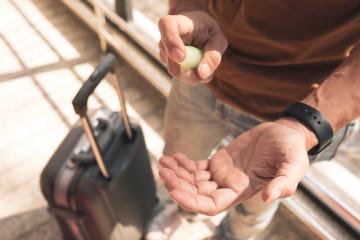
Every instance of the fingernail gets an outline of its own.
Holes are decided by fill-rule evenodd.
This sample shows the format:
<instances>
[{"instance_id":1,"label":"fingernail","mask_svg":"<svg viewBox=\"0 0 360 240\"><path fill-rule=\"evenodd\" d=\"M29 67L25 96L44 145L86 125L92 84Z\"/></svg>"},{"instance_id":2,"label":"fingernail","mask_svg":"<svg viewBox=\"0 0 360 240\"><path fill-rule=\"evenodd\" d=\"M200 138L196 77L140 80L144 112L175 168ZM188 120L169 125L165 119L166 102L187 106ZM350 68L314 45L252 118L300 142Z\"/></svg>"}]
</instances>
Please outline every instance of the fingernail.
<instances>
[{"instance_id":1,"label":"fingernail","mask_svg":"<svg viewBox=\"0 0 360 240\"><path fill-rule=\"evenodd\" d=\"M268 201L268 202L273 201L279 198L282 194L282 192L280 191L276 191L272 193Z\"/></svg>"},{"instance_id":2,"label":"fingernail","mask_svg":"<svg viewBox=\"0 0 360 240\"><path fill-rule=\"evenodd\" d=\"M203 64L201 64L199 68L199 72L202 78L208 78L212 73L212 71L209 65L205 63Z\"/></svg>"},{"instance_id":3,"label":"fingernail","mask_svg":"<svg viewBox=\"0 0 360 240\"><path fill-rule=\"evenodd\" d=\"M179 62L183 61L184 57L184 56L183 52L179 49L177 48L175 48L171 50L171 54L175 61L176 60L178 62Z\"/></svg>"}]
</instances>

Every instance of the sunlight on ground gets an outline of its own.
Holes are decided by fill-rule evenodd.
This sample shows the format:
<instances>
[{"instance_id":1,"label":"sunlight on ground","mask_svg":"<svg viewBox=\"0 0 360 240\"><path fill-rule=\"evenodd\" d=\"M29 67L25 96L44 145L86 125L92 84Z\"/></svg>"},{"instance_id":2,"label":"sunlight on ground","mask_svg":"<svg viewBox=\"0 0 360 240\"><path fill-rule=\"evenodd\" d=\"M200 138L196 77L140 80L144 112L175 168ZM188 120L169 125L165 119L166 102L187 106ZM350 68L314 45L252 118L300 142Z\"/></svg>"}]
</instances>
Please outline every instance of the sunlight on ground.
<instances>
[{"instance_id":1,"label":"sunlight on ground","mask_svg":"<svg viewBox=\"0 0 360 240\"><path fill-rule=\"evenodd\" d=\"M38 6L50 3L46 1L33 2L28 0L6 1L2 0L0 4L0 16L7 16L0 18L0 111L2 118L0 122L0 156L2 167L0 171L0 219L42 207L47 205L40 191L39 178L43 168L70 128L75 124L78 119L70 103L83 82L89 77L100 57L97 38L91 35L82 46L77 42L67 40L83 30L83 25L78 25L70 15L64 14L58 17L57 12L64 9L45 8L53 18L44 15ZM103 81L95 92L96 97L92 96L89 101L89 109L100 108L104 102L111 110L117 111L120 109L118 99L114 90L108 82ZM161 150L164 144L162 138L143 120L132 106L128 104L128 113L139 120L143 128L145 139L151 154L157 157L161 155ZM54 22L67 28L61 32L54 26ZM71 29L71 25L76 25L72 32L66 29ZM85 44L90 45L92 49L87 49Z\"/></svg>"},{"instance_id":2,"label":"sunlight on ground","mask_svg":"<svg viewBox=\"0 0 360 240\"><path fill-rule=\"evenodd\" d=\"M39 10L31 1L22 0L24 1L1 1L0 6L0 15L5 16L12 16L0 18L0 28L2 40L1 44L7 46L7 56L11 59L17 58L19 64L26 68L31 68L58 62L60 59L67 60L77 58L81 55L72 45L52 24ZM6 69L1 69L1 73L5 73ZM13 64L9 63L10 67Z\"/></svg>"}]
</instances>

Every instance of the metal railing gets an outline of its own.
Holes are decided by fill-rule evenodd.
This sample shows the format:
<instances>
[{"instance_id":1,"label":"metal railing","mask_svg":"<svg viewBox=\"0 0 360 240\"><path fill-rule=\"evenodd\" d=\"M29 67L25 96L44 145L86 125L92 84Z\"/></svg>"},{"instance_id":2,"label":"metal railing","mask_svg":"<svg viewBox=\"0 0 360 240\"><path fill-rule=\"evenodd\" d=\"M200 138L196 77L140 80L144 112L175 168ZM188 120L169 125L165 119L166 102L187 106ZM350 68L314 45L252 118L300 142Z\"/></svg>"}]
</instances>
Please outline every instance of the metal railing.
<instances>
[{"instance_id":1,"label":"metal railing","mask_svg":"<svg viewBox=\"0 0 360 240\"><path fill-rule=\"evenodd\" d=\"M161 63L158 56L159 49L155 40L148 37L142 32L130 21L126 21L123 19L111 8L102 0L92 0L91 2L93 9L86 4L86 2L79 0L62 0L62 2L82 20L86 24L94 31L96 32L99 38L101 50L105 53L110 48L112 49L127 62L148 81L165 97L167 97L171 88L171 78L164 67ZM109 25L108 20L113 23Z\"/></svg>"}]
</instances>

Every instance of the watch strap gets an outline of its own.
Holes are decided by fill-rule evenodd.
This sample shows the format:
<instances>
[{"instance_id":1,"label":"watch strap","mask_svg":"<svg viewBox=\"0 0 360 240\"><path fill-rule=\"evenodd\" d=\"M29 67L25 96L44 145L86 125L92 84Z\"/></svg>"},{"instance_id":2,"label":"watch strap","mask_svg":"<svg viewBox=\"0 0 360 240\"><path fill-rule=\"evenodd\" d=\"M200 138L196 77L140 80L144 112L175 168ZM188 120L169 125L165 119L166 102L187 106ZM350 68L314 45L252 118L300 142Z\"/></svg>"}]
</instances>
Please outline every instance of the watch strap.
<instances>
[{"instance_id":1,"label":"watch strap","mask_svg":"<svg viewBox=\"0 0 360 240\"><path fill-rule=\"evenodd\" d=\"M287 107L284 111L280 113L280 117L292 117L297 119L308 126L315 134L317 138L319 143L314 147L308 151L308 155L317 155L327 147L332 141L333 136L333 132L332 128L330 124L327 120L319 111L312 107L306 104L298 102Z\"/></svg>"}]
</instances>

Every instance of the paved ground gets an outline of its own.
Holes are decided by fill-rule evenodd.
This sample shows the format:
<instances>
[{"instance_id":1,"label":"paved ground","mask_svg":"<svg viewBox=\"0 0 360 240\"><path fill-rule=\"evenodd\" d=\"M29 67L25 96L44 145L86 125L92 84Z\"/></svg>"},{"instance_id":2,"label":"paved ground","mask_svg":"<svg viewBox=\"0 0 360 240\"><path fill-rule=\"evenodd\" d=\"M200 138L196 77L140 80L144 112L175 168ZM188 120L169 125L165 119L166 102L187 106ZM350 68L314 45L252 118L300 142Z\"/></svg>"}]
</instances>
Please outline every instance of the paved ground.
<instances>
[{"instance_id":1,"label":"paved ground","mask_svg":"<svg viewBox=\"0 0 360 240\"><path fill-rule=\"evenodd\" d=\"M59 1L51 0L29 1L0 1L0 59L0 113L2 117L0 128L0 157L1 161L0 178L0 239L59 239L59 232L53 219L46 211L46 203L39 189L39 178L41 171L60 142L77 120L72 108L71 101L81 84L91 73L94 67L102 56L99 49L98 39L63 6ZM164 101L148 87L142 78L127 65L122 63L120 67L121 79L126 92L129 114L140 119L151 155L159 156L163 143L161 136ZM89 101L90 109L105 106L115 110L119 109L117 97L111 86L105 81L97 88L95 96Z\"/></svg>"},{"instance_id":2,"label":"paved ground","mask_svg":"<svg viewBox=\"0 0 360 240\"><path fill-rule=\"evenodd\" d=\"M0 240L30 239L55 240L60 239L60 233L54 218L45 211L47 204L39 190L39 177L44 166L68 131L77 122L77 117L73 112L71 101L81 84L90 74L101 57L97 37L91 32L57 0L1 0L0 5L0 105L0 159L1 163L0 176ZM163 145L162 134L163 123L162 119L165 102L134 70L125 63L120 63L121 81L122 81L128 103L129 114L139 119L143 128L150 154L153 160L160 156ZM281 206L272 224L259 239L318 239L285 208ZM90 100L90 108L106 106L114 110L119 109L117 98L113 88L105 81L96 91L95 97ZM161 5L145 4L149 1L135 1L134 6L145 12L155 21L166 9L164 0L158 0ZM159 182L159 190L163 191Z\"/></svg>"}]
</instances>

